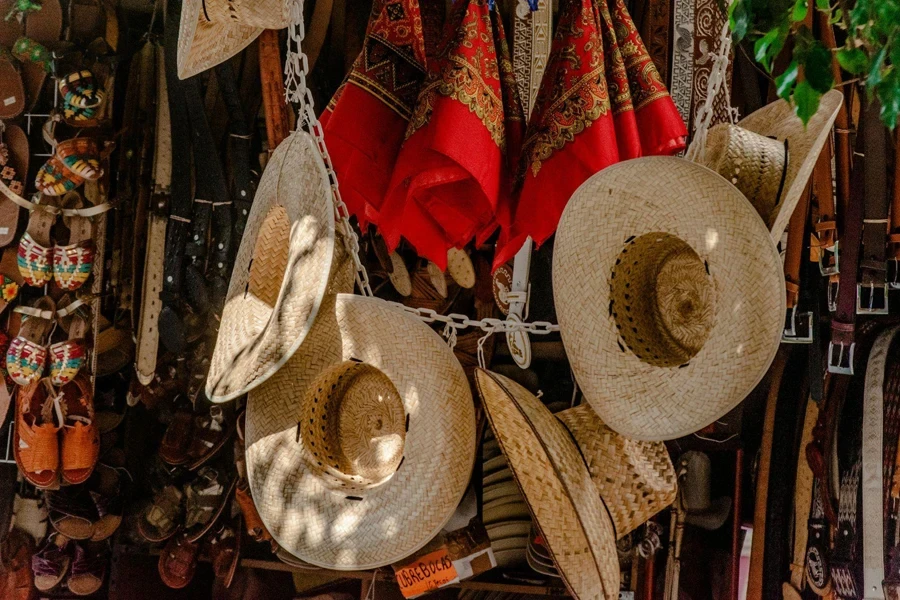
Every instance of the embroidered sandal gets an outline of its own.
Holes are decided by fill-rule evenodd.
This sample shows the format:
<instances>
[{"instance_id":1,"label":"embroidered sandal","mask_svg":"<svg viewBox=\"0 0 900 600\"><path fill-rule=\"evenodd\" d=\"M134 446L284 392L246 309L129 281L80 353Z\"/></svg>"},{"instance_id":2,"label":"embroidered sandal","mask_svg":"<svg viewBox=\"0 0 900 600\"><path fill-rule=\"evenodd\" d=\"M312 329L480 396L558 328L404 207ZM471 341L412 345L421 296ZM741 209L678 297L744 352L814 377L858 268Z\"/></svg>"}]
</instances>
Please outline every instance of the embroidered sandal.
<instances>
[{"instance_id":1,"label":"embroidered sandal","mask_svg":"<svg viewBox=\"0 0 900 600\"><path fill-rule=\"evenodd\" d=\"M74 214L69 216L64 212L63 222L67 227L69 231L67 238L60 241L52 250L53 277L58 286L63 290L72 291L79 289L90 277L93 267L94 260L93 225L89 217ZM84 208L86 203L79 193L68 193L63 199L61 206L64 211L76 211Z\"/></svg>"},{"instance_id":2,"label":"embroidered sandal","mask_svg":"<svg viewBox=\"0 0 900 600\"><path fill-rule=\"evenodd\" d=\"M67 307L58 311L60 327L69 335L65 341L55 343L49 346L50 372L50 378L52 383L57 386L62 386L72 381L81 370L86 361L87 350L86 339L90 325L89 310L82 300L66 301L71 298L65 295L61 301Z\"/></svg>"},{"instance_id":3,"label":"embroidered sandal","mask_svg":"<svg viewBox=\"0 0 900 600\"><path fill-rule=\"evenodd\" d=\"M41 287L50 281L52 277L51 269L53 246L50 236L51 230L56 221L56 217L59 211L56 199L51 196L45 196L40 199L40 204L35 204L29 217L28 226L19 243L18 250L18 267L25 284L36 287Z\"/></svg>"},{"instance_id":4,"label":"embroidered sandal","mask_svg":"<svg viewBox=\"0 0 900 600\"><path fill-rule=\"evenodd\" d=\"M48 296L44 296L37 301L34 307L27 307L21 306L14 308L15 312L25 315L18 335L10 344L6 354L6 365L8 373L14 382L21 386L25 386L38 381L42 376L47 360L47 340L53 328L56 314L54 301Z\"/></svg>"}]
</instances>

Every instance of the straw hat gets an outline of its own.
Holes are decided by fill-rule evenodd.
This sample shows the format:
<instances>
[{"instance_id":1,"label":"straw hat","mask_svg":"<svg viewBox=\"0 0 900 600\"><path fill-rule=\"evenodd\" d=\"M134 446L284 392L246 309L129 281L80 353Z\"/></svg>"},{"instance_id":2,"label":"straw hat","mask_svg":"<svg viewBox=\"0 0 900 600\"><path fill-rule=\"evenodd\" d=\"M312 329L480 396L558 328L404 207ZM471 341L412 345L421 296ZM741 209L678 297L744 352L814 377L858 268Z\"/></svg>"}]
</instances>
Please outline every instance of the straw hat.
<instances>
[{"instance_id":1,"label":"straw hat","mask_svg":"<svg viewBox=\"0 0 900 600\"><path fill-rule=\"evenodd\" d=\"M339 265L335 258L335 225L331 191L326 170L314 139L304 132L294 132L280 144L268 163L254 200L236 259L206 385L207 396L214 402L229 401L259 385L274 374L293 354L304 340L315 318L329 281L329 274Z\"/></svg>"},{"instance_id":2,"label":"straw hat","mask_svg":"<svg viewBox=\"0 0 900 600\"><path fill-rule=\"evenodd\" d=\"M776 242L780 239L811 175L814 167L830 135L832 126L843 101L843 94L838 90L832 90L822 97L819 108L808 124L804 125L787 101L781 100L767 105L744 118L737 125L719 124L709 130L704 158L700 163L711 168L733 183L752 203L768 226Z\"/></svg>"},{"instance_id":3,"label":"straw hat","mask_svg":"<svg viewBox=\"0 0 900 600\"><path fill-rule=\"evenodd\" d=\"M185 0L181 14L177 65L179 78L185 79L218 65L240 52L256 39L264 29L282 29L290 25L293 0Z\"/></svg>"},{"instance_id":4,"label":"straw hat","mask_svg":"<svg viewBox=\"0 0 900 600\"><path fill-rule=\"evenodd\" d=\"M783 327L785 292L780 257L766 227L747 199L721 176L700 165L675 157L648 157L618 163L591 177L576 191L562 216L554 248L553 289L562 337L577 380L590 404L605 423L621 434L638 440L667 440L690 434L719 418L743 400L763 376L777 351Z\"/></svg>"},{"instance_id":5,"label":"straw hat","mask_svg":"<svg viewBox=\"0 0 900 600\"><path fill-rule=\"evenodd\" d=\"M490 422L528 506L567 587L575 598L618 598L619 570L615 541L673 502L676 492L676 474L663 444L627 440L606 427L587 405L567 410L554 417L538 398L509 378L477 368L475 379Z\"/></svg>"},{"instance_id":6,"label":"straw hat","mask_svg":"<svg viewBox=\"0 0 900 600\"><path fill-rule=\"evenodd\" d=\"M465 492L473 466L476 444L474 406L464 371L443 339L416 317L381 300L347 294L327 295L302 349L268 381L250 392L246 419L247 465L252 494L264 523L280 545L296 557L319 567L346 570L374 568L402 560L429 542L452 516Z\"/></svg>"}]
</instances>

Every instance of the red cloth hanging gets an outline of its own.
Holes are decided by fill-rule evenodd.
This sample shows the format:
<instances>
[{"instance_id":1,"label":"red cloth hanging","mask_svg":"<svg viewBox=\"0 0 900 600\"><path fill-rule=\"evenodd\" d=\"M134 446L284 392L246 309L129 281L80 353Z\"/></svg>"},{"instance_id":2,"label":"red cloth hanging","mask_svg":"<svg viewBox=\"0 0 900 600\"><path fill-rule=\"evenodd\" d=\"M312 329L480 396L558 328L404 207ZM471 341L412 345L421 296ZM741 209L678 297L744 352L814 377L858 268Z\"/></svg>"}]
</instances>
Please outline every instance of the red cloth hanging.
<instances>
[{"instance_id":1,"label":"red cloth hanging","mask_svg":"<svg viewBox=\"0 0 900 600\"><path fill-rule=\"evenodd\" d=\"M378 223L378 215L407 126L426 74L426 46L418 0L375 0L362 50L346 79L320 118L329 152L338 178L343 199L351 213L357 216L363 228L369 222Z\"/></svg>"},{"instance_id":2,"label":"red cloth hanging","mask_svg":"<svg viewBox=\"0 0 900 600\"><path fill-rule=\"evenodd\" d=\"M593 174L616 162L648 155L673 154L684 148L687 130L626 9L622 0L561 0L559 21L535 106L525 137L516 185L518 196L511 230L501 235L494 263L494 269L511 259L529 236L539 245L555 231L567 202L576 189Z\"/></svg>"},{"instance_id":3,"label":"red cloth hanging","mask_svg":"<svg viewBox=\"0 0 900 600\"><path fill-rule=\"evenodd\" d=\"M517 94L507 42L498 10L489 8L487 0L460 0L450 21L452 34L445 41L438 59L429 65L429 73L410 121L406 139L397 160L386 200L381 210L379 228L390 250L396 248L402 235L414 246L418 254L445 268L449 248L463 246L474 238L483 242L498 226L509 227L511 220L510 202L511 176L515 167L510 159L518 156L524 126L521 107Z\"/></svg>"}]
</instances>

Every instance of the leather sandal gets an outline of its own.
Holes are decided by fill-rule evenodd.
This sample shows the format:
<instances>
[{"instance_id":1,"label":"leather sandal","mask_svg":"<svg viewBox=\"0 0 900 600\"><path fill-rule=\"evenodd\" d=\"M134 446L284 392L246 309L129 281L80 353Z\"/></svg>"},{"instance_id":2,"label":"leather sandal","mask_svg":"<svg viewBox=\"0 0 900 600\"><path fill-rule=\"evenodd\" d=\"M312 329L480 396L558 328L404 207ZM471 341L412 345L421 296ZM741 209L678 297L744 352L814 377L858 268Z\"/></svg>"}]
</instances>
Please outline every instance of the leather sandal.
<instances>
[{"instance_id":1,"label":"leather sandal","mask_svg":"<svg viewBox=\"0 0 900 600\"><path fill-rule=\"evenodd\" d=\"M93 393L91 384L87 376L81 372L71 382L61 386L57 399L62 408L63 422L61 446L62 478L66 483L73 485L83 483L89 478L95 467L99 456L100 440L99 430L94 421Z\"/></svg>"},{"instance_id":2,"label":"leather sandal","mask_svg":"<svg viewBox=\"0 0 900 600\"><path fill-rule=\"evenodd\" d=\"M196 569L200 547L198 543L189 541L185 535L179 535L169 541L159 558L158 569L162 581L170 588L179 589L186 587L193 579Z\"/></svg>"},{"instance_id":3,"label":"leather sandal","mask_svg":"<svg viewBox=\"0 0 900 600\"><path fill-rule=\"evenodd\" d=\"M173 466L182 465L188 462L189 458L187 453L193 431L193 416L188 410L177 410L167 428L163 436L159 450L159 456L166 463Z\"/></svg>"},{"instance_id":4,"label":"leather sandal","mask_svg":"<svg viewBox=\"0 0 900 600\"><path fill-rule=\"evenodd\" d=\"M53 249L52 255L53 269L53 277L58 286L63 290L72 291L79 289L90 277L93 267L95 255L93 237L93 224L89 217L75 215L67 216L65 212L83 209L86 205L84 199L76 192L66 194L62 201L61 207L64 212L63 222L69 232L67 237L59 240Z\"/></svg>"},{"instance_id":5,"label":"leather sandal","mask_svg":"<svg viewBox=\"0 0 900 600\"><path fill-rule=\"evenodd\" d=\"M16 403L16 415L13 444L16 463L26 480L40 488L50 487L57 482L59 465L59 444L58 435L59 427L56 413L53 408L52 389L47 381L39 380L28 386L20 389Z\"/></svg>"},{"instance_id":6,"label":"leather sandal","mask_svg":"<svg viewBox=\"0 0 900 600\"><path fill-rule=\"evenodd\" d=\"M47 360L47 351L46 344L54 326L55 314L55 304L49 296L44 296L35 302L34 307L16 306L15 311L25 316L18 335L11 342L6 354L6 366L9 375L15 383L21 386L26 386L36 382L40 379L44 371Z\"/></svg>"},{"instance_id":7,"label":"leather sandal","mask_svg":"<svg viewBox=\"0 0 900 600\"><path fill-rule=\"evenodd\" d=\"M58 311L58 321L61 327L67 334L67 340L51 344L48 349L50 364L50 380L56 386L62 386L72 381L81 370L86 362L87 350L86 340L90 326L90 312L83 300L74 300L68 295L63 297L60 302L66 306Z\"/></svg>"},{"instance_id":8,"label":"leather sandal","mask_svg":"<svg viewBox=\"0 0 900 600\"><path fill-rule=\"evenodd\" d=\"M35 184L37 189L46 196L61 196L76 189L84 183L84 178L71 171L58 156L54 154L44 164L39 170L36 176Z\"/></svg>"},{"instance_id":9,"label":"leather sandal","mask_svg":"<svg viewBox=\"0 0 900 600\"><path fill-rule=\"evenodd\" d=\"M124 512L124 487L129 482L130 477L124 469L119 469L105 465L99 465L94 474L96 483L89 493L94 502L98 517L94 524L94 530L91 540L95 542L105 540L114 534L121 524Z\"/></svg>"},{"instance_id":10,"label":"leather sandal","mask_svg":"<svg viewBox=\"0 0 900 600\"><path fill-rule=\"evenodd\" d=\"M276 546L273 536L269 533L262 520L253 500L249 487L249 482L245 479L241 479L236 488L235 493L235 497L244 519L248 535L257 542L270 542L273 548Z\"/></svg>"},{"instance_id":11,"label":"leather sandal","mask_svg":"<svg viewBox=\"0 0 900 600\"><path fill-rule=\"evenodd\" d=\"M103 551L97 545L87 546L80 544L74 544L74 556L71 567L71 573L67 581L67 586L70 592L80 596L88 596L97 592L102 586L106 574L108 559L107 552Z\"/></svg>"},{"instance_id":12,"label":"leather sandal","mask_svg":"<svg viewBox=\"0 0 900 600\"><path fill-rule=\"evenodd\" d=\"M22 77L11 56L3 52L0 56L0 91L0 118L5 120L16 118L25 110L26 104L25 88Z\"/></svg>"},{"instance_id":13,"label":"leather sandal","mask_svg":"<svg viewBox=\"0 0 900 600\"><path fill-rule=\"evenodd\" d=\"M15 300L18 296L21 286L24 282L18 267L17 248L5 248L0 256L0 315L5 310L7 306Z\"/></svg>"},{"instance_id":14,"label":"leather sandal","mask_svg":"<svg viewBox=\"0 0 900 600\"><path fill-rule=\"evenodd\" d=\"M90 70L83 69L68 74L58 81L58 89L63 102L73 107L82 108L97 108L104 102L104 93L98 87L93 74Z\"/></svg>"},{"instance_id":15,"label":"leather sandal","mask_svg":"<svg viewBox=\"0 0 900 600\"><path fill-rule=\"evenodd\" d=\"M3 123L0 127L0 246L8 246L15 238L18 224L19 206L7 195L14 194L20 197L25 194L25 181L28 174L30 159L30 150L28 138L24 131L18 126Z\"/></svg>"},{"instance_id":16,"label":"leather sandal","mask_svg":"<svg viewBox=\"0 0 900 600\"><path fill-rule=\"evenodd\" d=\"M204 467L197 474L197 478L185 486L185 533L189 541L197 541L213 527L227 505L236 482L233 478L229 479L222 471L209 467Z\"/></svg>"},{"instance_id":17,"label":"leather sandal","mask_svg":"<svg viewBox=\"0 0 900 600\"><path fill-rule=\"evenodd\" d=\"M102 166L99 146L96 139L88 137L75 137L56 144L55 149L55 154L71 172L86 180L98 180L104 173Z\"/></svg>"},{"instance_id":18,"label":"leather sandal","mask_svg":"<svg viewBox=\"0 0 900 600\"><path fill-rule=\"evenodd\" d=\"M34 585L40 592L48 592L59 585L67 573L71 564L70 549L70 543L67 537L57 534L50 535L33 556L31 565L34 576Z\"/></svg>"},{"instance_id":19,"label":"leather sandal","mask_svg":"<svg viewBox=\"0 0 900 600\"><path fill-rule=\"evenodd\" d=\"M55 530L69 539L78 540L88 540L94 535L94 523L96 515L91 497L85 489L66 486L46 494L50 522Z\"/></svg>"},{"instance_id":20,"label":"leather sandal","mask_svg":"<svg viewBox=\"0 0 900 600\"><path fill-rule=\"evenodd\" d=\"M60 41L63 24L63 15L60 0L40 0L41 9L24 15L24 36L35 43L48 46ZM22 75L28 100L27 106L30 111L37 104L47 76L48 71L43 65L30 62L25 62L22 67Z\"/></svg>"},{"instance_id":21,"label":"leather sandal","mask_svg":"<svg viewBox=\"0 0 900 600\"><path fill-rule=\"evenodd\" d=\"M18 250L18 265L20 273L27 285L37 287L42 287L52 279L52 251L53 243L50 236L59 211L56 199L50 195L40 198L40 204L35 204L30 214L27 228L19 243Z\"/></svg>"},{"instance_id":22,"label":"leather sandal","mask_svg":"<svg viewBox=\"0 0 900 600\"><path fill-rule=\"evenodd\" d=\"M212 405L207 414L195 417L193 431L187 451L189 459L187 469L196 470L216 455L224 446L230 437L235 424L227 422L221 406Z\"/></svg>"},{"instance_id":23,"label":"leather sandal","mask_svg":"<svg viewBox=\"0 0 900 600\"><path fill-rule=\"evenodd\" d=\"M155 543L163 541L175 534L179 527L179 520L182 513L184 496L181 490L173 485L168 485L158 492L155 496L152 504L142 511L138 524L139 533L148 541Z\"/></svg>"},{"instance_id":24,"label":"leather sandal","mask_svg":"<svg viewBox=\"0 0 900 600\"><path fill-rule=\"evenodd\" d=\"M34 590L34 577L31 563L35 548L35 542L25 533L17 529L11 529L0 543L0 598L12 600L31 600L35 597Z\"/></svg>"},{"instance_id":25,"label":"leather sandal","mask_svg":"<svg viewBox=\"0 0 900 600\"><path fill-rule=\"evenodd\" d=\"M209 554L213 567L215 577L222 580L223 585L227 588L231 586L240 558L242 535L242 526L240 514L233 524L222 524L215 533L208 538Z\"/></svg>"}]
</instances>

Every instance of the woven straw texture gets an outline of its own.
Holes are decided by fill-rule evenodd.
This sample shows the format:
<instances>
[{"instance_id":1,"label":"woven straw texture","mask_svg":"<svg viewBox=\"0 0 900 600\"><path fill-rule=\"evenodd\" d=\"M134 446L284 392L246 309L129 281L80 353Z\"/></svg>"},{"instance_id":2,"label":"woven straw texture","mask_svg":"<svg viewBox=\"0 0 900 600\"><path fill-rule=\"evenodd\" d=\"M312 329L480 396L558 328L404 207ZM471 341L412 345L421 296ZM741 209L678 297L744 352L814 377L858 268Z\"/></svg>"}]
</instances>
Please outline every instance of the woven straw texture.
<instances>
[{"instance_id":1,"label":"woven straw texture","mask_svg":"<svg viewBox=\"0 0 900 600\"><path fill-rule=\"evenodd\" d=\"M281 144L271 158L258 188L236 259L206 386L206 394L214 403L231 400L263 382L287 361L304 340L314 320L327 285L335 254L335 227L330 188L325 168L313 138L303 132L295 132Z\"/></svg>"},{"instance_id":2,"label":"woven straw texture","mask_svg":"<svg viewBox=\"0 0 900 600\"><path fill-rule=\"evenodd\" d=\"M663 443L631 440L616 433L604 424L589 405L584 404L561 412L556 415L572 435L579 448L595 485L609 510L618 538L628 534L674 502L677 490L677 477L669 455Z\"/></svg>"},{"instance_id":3,"label":"woven straw texture","mask_svg":"<svg viewBox=\"0 0 900 600\"><path fill-rule=\"evenodd\" d=\"M563 341L579 386L601 419L616 432L634 439L654 441L678 438L704 427L739 404L764 375L778 347L783 324L784 284L779 255L764 225L750 203L721 176L699 165L674 157L648 157L616 164L593 176L574 193L560 221L555 244L553 271L554 296ZM701 259L715 293L713 318L693 307L704 286L683 290L686 315L709 327L707 339L685 364L657 367L645 357L664 356L665 347L657 341L666 336L665 321L660 321L658 337L637 339L643 360L624 342L619 332L628 322L628 311L665 304L634 297L634 305L617 305L611 301L616 284L613 275L625 247L647 233L673 235ZM632 278L643 279L642 269L658 269L656 260L631 260Z\"/></svg>"},{"instance_id":4,"label":"woven straw texture","mask_svg":"<svg viewBox=\"0 0 900 600\"><path fill-rule=\"evenodd\" d=\"M185 0L182 10L179 35L178 60L178 74L181 79L190 77L213 67L236 55L257 38L263 29L283 29L290 24L290 0L204 0Z\"/></svg>"},{"instance_id":5,"label":"woven straw texture","mask_svg":"<svg viewBox=\"0 0 900 600\"><path fill-rule=\"evenodd\" d=\"M787 101L781 100L765 106L741 120L738 126L761 135L788 142L788 164L780 202L769 211L768 220L764 217L774 239L779 241L807 184L820 154L831 134L831 128L843 101L842 91L832 90L823 96L818 110L806 126L793 112L793 108ZM720 154L713 144L726 141L725 137L713 134L721 125L711 128L706 151L708 158ZM730 180L735 166L727 162L716 165L715 170Z\"/></svg>"},{"instance_id":6,"label":"woven straw texture","mask_svg":"<svg viewBox=\"0 0 900 600\"><path fill-rule=\"evenodd\" d=\"M454 512L465 491L474 461L476 445L474 406L463 370L442 338L414 316L388 305L382 300L345 294L327 295L303 347L275 376L249 394L246 422L247 464L252 493L265 525L281 546L302 560L321 567L346 570L374 568L402 560L423 546L437 534ZM299 400L324 370L352 358L384 372L398 391L409 420L400 468L381 486L349 495L335 491L309 465L312 458L305 454L301 428L298 436Z\"/></svg>"},{"instance_id":7,"label":"woven straw texture","mask_svg":"<svg viewBox=\"0 0 900 600\"><path fill-rule=\"evenodd\" d=\"M620 577L613 525L610 516L570 435L538 398L510 379L478 368L475 373L476 383L492 428L535 521L570 593L577 599L618 599Z\"/></svg>"}]
</instances>

